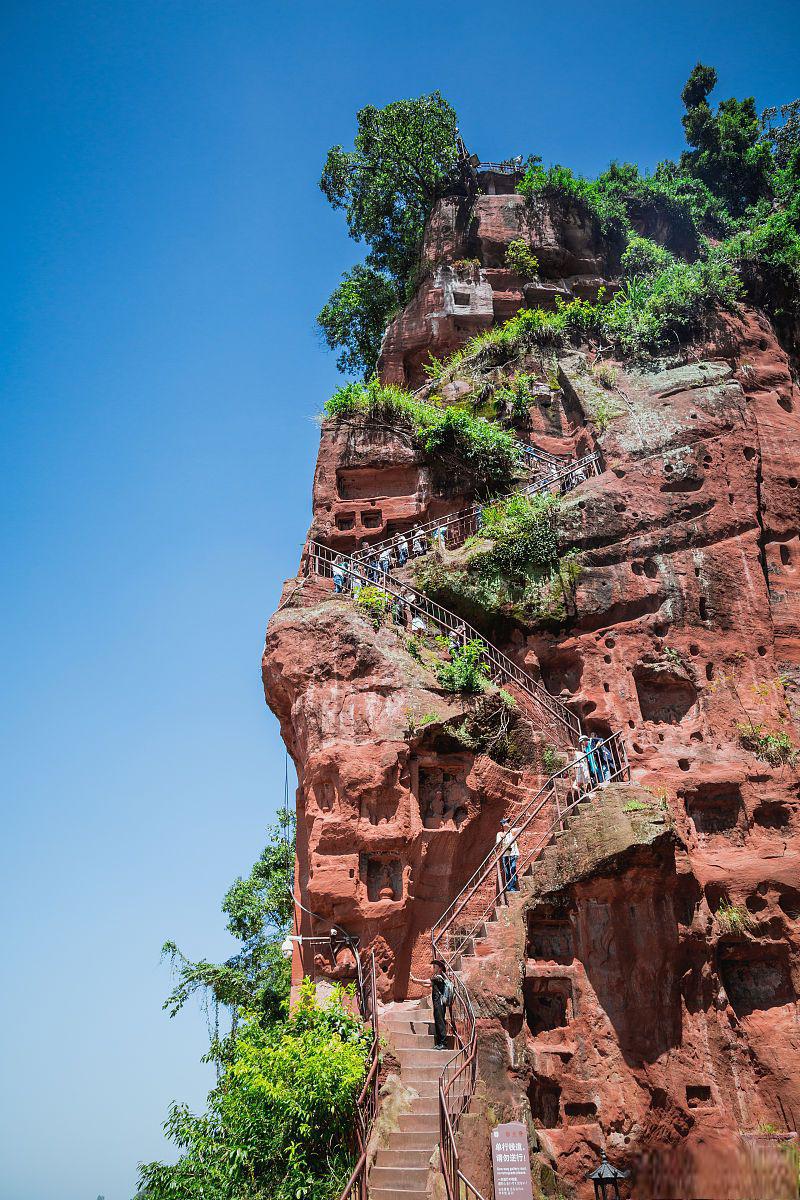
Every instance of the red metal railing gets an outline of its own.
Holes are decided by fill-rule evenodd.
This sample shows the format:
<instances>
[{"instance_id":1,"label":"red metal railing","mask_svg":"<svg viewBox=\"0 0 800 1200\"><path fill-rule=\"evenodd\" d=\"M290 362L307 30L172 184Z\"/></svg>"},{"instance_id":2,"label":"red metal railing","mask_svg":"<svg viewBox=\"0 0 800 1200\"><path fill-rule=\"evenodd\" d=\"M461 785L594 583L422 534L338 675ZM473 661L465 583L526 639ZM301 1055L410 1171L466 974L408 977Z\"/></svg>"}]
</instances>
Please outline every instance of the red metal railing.
<instances>
[{"instance_id":1,"label":"red metal railing","mask_svg":"<svg viewBox=\"0 0 800 1200\"><path fill-rule=\"evenodd\" d=\"M374 951L367 966L363 972L359 967L359 981L357 988L360 1015L371 1027L371 1041L367 1076L357 1102L354 1136L355 1167L339 1200L367 1200L368 1144L378 1106L379 1039L375 962Z\"/></svg>"}]
</instances>

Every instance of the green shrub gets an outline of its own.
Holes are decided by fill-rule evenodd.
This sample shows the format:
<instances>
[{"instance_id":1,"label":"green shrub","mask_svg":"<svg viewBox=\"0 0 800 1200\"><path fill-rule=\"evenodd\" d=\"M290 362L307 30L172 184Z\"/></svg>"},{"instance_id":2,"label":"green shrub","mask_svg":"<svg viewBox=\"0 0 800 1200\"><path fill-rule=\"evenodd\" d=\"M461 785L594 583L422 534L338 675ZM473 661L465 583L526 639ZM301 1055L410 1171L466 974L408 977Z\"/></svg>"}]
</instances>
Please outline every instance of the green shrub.
<instances>
[{"instance_id":1,"label":"green shrub","mask_svg":"<svg viewBox=\"0 0 800 1200\"><path fill-rule=\"evenodd\" d=\"M634 799L627 802L623 807L623 812L628 813L632 813L646 810L646 804L639 800Z\"/></svg>"},{"instance_id":2,"label":"green shrub","mask_svg":"<svg viewBox=\"0 0 800 1200\"><path fill-rule=\"evenodd\" d=\"M470 640L462 647L453 651L449 662L440 664L437 668L437 676L442 687L447 691L472 694L477 694L484 690L489 674L489 668L483 657L485 648L480 640Z\"/></svg>"},{"instance_id":3,"label":"green shrub","mask_svg":"<svg viewBox=\"0 0 800 1200\"><path fill-rule=\"evenodd\" d=\"M361 613L369 618L376 629L380 627L383 621L390 602L388 596L381 588L369 585L361 588L355 600L356 607Z\"/></svg>"},{"instance_id":4,"label":"green shrub","mask_svg":"<svg viewBox=\"0 0 800 1200\"><path fill-rule=\"evenodd\" d=\"M456 407L443 407L423 401L396 387L382 385L374 378L367 384L356 382L345 385L338 389L325 405L324 416L334 420L354 419L381 422L408 430L429 456L443 460L457 459L477 485L496 491L508 488L515 477L519 464L519 453L514 439L505 431L482 418Z\"/></svg>"},{"instance_id":5,"label":"green shrub","mask_svg":"<svg viewBox=\"0 0 800 1200\"><path fill-rule=\"evenodd\" d=\"M140 1166L139 1183L143 1200L236 1200L244 1196L268 1200L330 1200L338 1195L346 1182L353 1164L349 1148L356 1103L365 1075L369 1041L361 1021L353 1016L339 987L323 1005L316 1002L313 984L305 980L297 1006L287 1020L266 1026L251 1014L241 1026L215 1088L209 1094L207 1111L194 1116L185 1105L173 1104L164 1130L182 1152L176 1164L151 1163Z\"/></svg>"},{"instance_id":6,"label":"green shrub","mask_svg":"<svg viewBox=\"0 0 800 1200\"><path fill-rule=\"evenodd\" d=\"M539 266L538 258L532 253L526 241L522 238L515 238L510 241L506 249L505 258L505 264L507 268L525 279L532 279L537 275Z\"/></svg>"},{"instance_id":7,"label":"green shrub","mask_svg":"<svg viewBox=\"0 0 800 1200\"><path fill-rule=\"evenodd\" d=\"M481 560L491 573L495 570L510 579L524 573L530 568L550 567L558 558L558 516L561 505L560 497L548 493L532 495L515 494L483 509L481 533L483 537L491 539L495 545L485 560Z\"/></svg>"},{"instance_id":8,"label":"green shrub","mask_svg":"<svg viewBox=\"0 0 800 1200\"><path fill-rule=\"evenodd\" d=\"M536 381L535 376L520 371L512 377L507 384L496 387L493 394L495 416L499 419L505 418L515 424L527 424L529 420L529 409L533 399L531 388Z\"/></svg>"},{"instance_id":9,"label":"green shrub","mask_svg":"<svg viewBox=\"0 0 800 1200\"><path fill-rule=\"evenodd\" d=\"M715 913L715 917L720 927L726 932L734 934L743 932L752 928L753 923L750 915L746 909L723 900L719 905Z\"/></svg>"},{"instance_id":10,"label":"green shrub","mask_svg":"<svg viewBox=\"0 0 800 1200\"><path fill-rule=\"evenodd\" d=\"M773 766L794 765L797 761L800 754L800 748L794 745L786 731L769 731L761 724L738 724L739 735L741 744L758 758Z\"/></svg>"},{"instance_id":11,"label":"green shrub","mask_svg":"<svg viewBox=\"0 0 800 1200\"><path fill-rule=\"evenodd\" d=\"M559 752L550 746L546 746L542 753L542 768L544 773L548 775L553 775L560 771L566 764L566 758Z\"/></svg>"}]
</instances>

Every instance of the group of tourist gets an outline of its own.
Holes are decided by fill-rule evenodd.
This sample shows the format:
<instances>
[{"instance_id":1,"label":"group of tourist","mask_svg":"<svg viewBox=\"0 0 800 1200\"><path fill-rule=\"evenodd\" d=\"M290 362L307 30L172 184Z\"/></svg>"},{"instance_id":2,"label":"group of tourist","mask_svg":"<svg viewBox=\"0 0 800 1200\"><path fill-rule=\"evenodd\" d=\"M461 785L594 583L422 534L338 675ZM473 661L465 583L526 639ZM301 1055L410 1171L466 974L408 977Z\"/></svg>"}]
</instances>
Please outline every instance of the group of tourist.
<instances>
[{"instance_id":1,"label":"group of tourist","mask_svg":"<svg viewBox=\"0 0 800 1200\"><path fill-rule=\"evenodd\" d=\"M575 777L574 784L581 793L595 788L607 786L617 769L611 748L607 741L595 733L591 735L582 735L579 740L579 756L575 763Z\"/></svg>"}]
</instances>

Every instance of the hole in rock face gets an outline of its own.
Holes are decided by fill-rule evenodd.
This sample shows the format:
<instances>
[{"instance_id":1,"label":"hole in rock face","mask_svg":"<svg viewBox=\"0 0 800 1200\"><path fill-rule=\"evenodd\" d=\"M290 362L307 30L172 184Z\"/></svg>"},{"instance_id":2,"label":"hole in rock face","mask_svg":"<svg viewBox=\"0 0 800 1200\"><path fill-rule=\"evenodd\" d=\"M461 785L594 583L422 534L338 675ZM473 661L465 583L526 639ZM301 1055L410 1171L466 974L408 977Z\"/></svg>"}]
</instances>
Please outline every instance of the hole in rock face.
<instances>
[{"instance_id":1,"label":"hole in rock face","mask_svg":"<svg viewBox=\"0 0 800 1200\"><path fill-rule=\"evenodd\" d=\"M531 1033L535 1036L543 1032L566 1026L572 1018L573 1012L572 988L569 980L533 978L529 977L524 980L523 989L525 1019Z\"/></svg>"},{"instance_id":2,"label":"hole in rock face","mask_svg":"<svg viewBox=\"0 0 800 1200\"><path fill-rule=\"evenodd\" d=\"M380 900L388 900L399 901L402 897L402 868L399 859L391 859L375 858L362 855L362 859L366 859L366 878L368 898L370 902L376 902ZM364 873L362 869L362 878Z\"/></svg>"},{"instance_id":3,"label":"hole in rock face","mask_svg":"<svg viewBox=\"0 0 800 1200\"><path fill-rule=\"evenodd\" d=\"M634 751L638 754L643 754L644 750L642 746L637 742L633 742L633 747Z\"/></svg>"},{"instance_id":4,"label":"hole in rock face","mask_svg":"<svg viewBox=\"0 0 800 1200\"><path fill-rule=\"evenodd\" d=\"M636 724L633 719L629 719L628 724L629 728L633 729L636 728Z\"/></svg>"},{"instance_id":5,"label":"hole in rock face","mask_svg":"<svg viewBox=\"0 0 800 1200\"><path fill-rule=\"evenodd\" d=\"M641 576L643 572L643 566L641 563L633 561L631 565L632 572L637 576Z\"/></svg>"},{"instance_id":6,"label":"hole in rock face","mask_svg":"<svg viewBox=\"0 0 800 1200\"><path fill-rule=\"evenodd\" d=\"M603 685L603 689L606 694L610 691L610 687L608 683L604 681Z\"/></svg>"},{"instance_id":7,"label":"hole in rock face","mask_svg":"<svg viewBox=\"0 0 800 1200\"><path fill-rule=\"evenodd\" d=\"M696 689L691 681L667 669L661 669L659 664L639 662L633 668L633 676L643 720L660 724L678 724L695 705L697 698Z\"/></svg>"},{"instance_id":8,"label":"hole in rock face","mask_svg":"<svg viewBox=\"0 0 800 1200\"><path fill-rule=\"evenodd\" d=\"M676 911L680 922L687 926L692 924L699 903L702 897L702 890L694 875L679 875L676 890Z\"/></svg>"},{"instance_id":9,"label":"hole in rock face","mask_svg":"<svg viewBox=\"0 0 800 1200\"><path fill-rule=\"evenodd\" d=\"M686 1099L688 1108L694 1108L711 1103L711 1089L709 1085L686 1085Z\"/></svg>"},{"instance_id":10,"label":"hole in rock face","mask_svg":"<svg viewBox=\"0 0 800 1200\"><path fill-rule=\"evenodd\" d=\"M763 351L767 350L768 346L768 342L766 338L763 337L758 340L758 346L759 350Z\"/></svg>"},{"instance_id":11,"label":"hole in rock face","mask_svg":"<svg viewBox=\"0 0 800 1200\"><path fill-rule=\"evenodd\" d=\"M454 775L436 767L420 766L418 774L419 804L423 827L427 829L437 829L454 824L459 827L466 815L467 790L465 784Z\"/></svg>"},{"instance_id":12,"label":"hole in rock face","mask_svg":"<svg viewBox=\"0 0 800 1200\"><path fill-rule=\"evenodd\" d=\"M742 943L735 946L723 946L719 968L724 987L735 1013L740 1017L746 1016L755 1011L779 1007L793 1002L795 998L784 947L774 947Z\"/></svg>"},{"instance_id":13,"label":"hole in rock face","mask_svg":"<svg viewBox=\"0 0 800 1200\"><path fill-rule=\"evenodd\" d=\"M544 1128L557 1128L560 1124L560 1104L561 1090L555 1082L540 1078L531 1081L528 1091L528 1096L533 1120Z\"/></svg>"},{"instance_id":14,"label":"hole in rock face","mask_svg":"<svg viewBox=\"0 0 800 1200\"><path fill-rule=\"evenodd\" d=\"M788 479L788 486L793 489L797 489L798 484L797 478L792 477Z\"/></svg>"},{"instance_id":15,"label":"hole in rock face","mask_svg":"<svg viewBox=\"0 0 800 1200\"><path fill-rule=\"evenodd\" d=\"M687 814L693 822L698 834L725 833L736 826L742 808L740 788L736 783L701 783L695 788L687 790L684 797Z\"/></svg>"},{"instance_id":16,"label":"hole in rock face","mask_svg":"<svg viewBox=\"0 0 800 1200\"><path fill-rule=\"evenodd\" d=\"M361 512L361 523L364 528L368 529L381 527L382 521L382 512L378 509L369 509Z\"/></svg>"},{"instance_id":17,"label":"hole in rock face","mask_svg":"<svg viewBox=\"0 0 800 1200\"><path fill-rule=\"evenodd\" d=\"M611 649L615 647L616 643L615 639L609 636L605 640L605 644L606 648Z\"/></svg>"},{"instance_id":18,"label":"hole in rock face","mask_svg":"<svg viewBox=\"0 0 800 1200\"><path fill-rule=\"evenodd\" d=\"M764 910L767 906L767 901L760 896L755 894L752 894L746 898L745 905L749 912L756 914Z\"/></svg>"},{"instance_id":19,"label":"hole in rock face","mask_svg":"<svg viewBox=\"0 0 800 1200\"><path fill-rule=\"evenodd\" d=\"M419 485L419 469L415 466L399 466L343 468L336 469L337 489L340 500L361 500L400 496L415 496Z\"/></svg>"},{"instance_id":20,"label":"hole in rock face","mask_svg":"<svg viewBox=\"0 0 800 1200\"><path fill-rule=\"evenodd\" d=\"M680 770L685 772L689 771L690 767L690 763L688 759L684 758L680 758L678 761L678 765Z\"/></svg>"},{"instance_id":21,"label":"hole in rock face","mask_svg":"<svg viewBox=\"0 0 800 1200\"><path fill-rule=\"evenodd\" d=\"M755 809L753 813L753 820L759 827L769 829L782 829L789 825L791 818L790 808L779 801L762 801Z\"/></svg>"},{"instance_id":22,"label":"hole in rock face","mask_svg":"<svg viewBox=\"0 0 800 1200\"><path fill-rule=\"evenodd\" d=\"M767 652L766 647L762 646L757 647L757 652L759 656L764 657Z\"/></svg>"},{"instance_id":23,"label":"hole in rock face","mask_svg":"<svg viewBox=\"0 0 800 1200\"><path fill-rule=\"evenodd\" d=\"M702 732L698 731L693 731L690 736L690 740L698 742L703 742L704 738Z\"/></svg>"},{"instance_id":24,"label":"hole in rock face","mask_svg":"<svg viewBox=\"0 0 800 1200\"><path fill-rule=\"evenodd\" d=\"M616 477L620 478L624 478L626 474L625 470L617 468L614 468L614 473Z\"/></svg>"},{"instance_id":25,"label":"hole in rock face","mask_svg":"<svg viewBox=\"0 0 800 1200\"><path fill-rule=\"evenodd\" d=\"M666 463L668 464L664 464L664 472L668 474L673 472L673 465Z\"/></svg>"},{"instance_id":26,"label":"hole in rock face","mask_svg":"<svg viewBox=\"0 0 800 1200\"><path fill-rule=\"evenodd\" d=\"M785 545L781 545L779 550L781 563L785 566L791 564L791 553L789 547Z\"/></svg>"},{"instance_id":27,"label":"hole in rock face","mask_svg":"<svg viewBox=\"0 0 800 1200\"><path fill-rule=\"evenodd\" d=\"M453 291L453 303L457 306L469 306L470 302L470 293L462 291Z\"/></svg>"},{"instance_id":28,"label":"hole in rock face","mask_svg":"<svg viewBox=\"0 0 800 1200\"><path fill-rule=\"evenodd\" d=\"M749 446L743 448L743 453L746 460L751 461L755 456L756 452L754 448Z\"/></svg>"},{"instance_id":29,"label":"hole in rock face","mask_svg":"<svg viewBox=\"0 0 800 1200\"><path fill-rule=\"evenodd\" d=\"M343 513L336 516L335 520L336 528L343 531L352 530L355 524L355 513Z\"/></svg>"},{"instance_id":30,"label":"hole in rock face","mask_svg":"<svg viewBox=\"0 0 800 1200\"><path fill-rule=\"evenodd\" d=\"M790 413L793 411L793 407L791 399L787 396L781 393L777 393L777 400L778 404L785 412Z\"/></svg>"},{"instance_id":31,"label":"hole in rock face","mask_svg":"<svg viewBox=\"0 0 800 1200\"><path fill-rule=\"evenodd\" d=\"M614 504L614 510L619 513L625 512L628 506L623 502L618 502Z\"/></svg>"},{"instance_id":32,"label":"hole in rock face","mask_svg":"<svg viewBox=\"0 0 800 1200\"><path fill-rule=\"evenodd\" d=\"M556 651L550 655L543 655L540 660L540 668L543 682L548 691L556 695L565 689L572 694L579 690L584 664L580 655L573 651Z\"/></svg>"},{"instance_id":33,"label":"hole in rock face","mask_svg":"<svg viewBox=\"0 0 800 1200\"><path fill-rule=\"evenodd\" d=\"M611 664L612 660L611 656L609 655L604 655L604 659L603 660L605 664Z\"/></svg>"},{"instance_id":34,"label":"hole in rock face","mask_svg":"<svg viewBox=\"0 0 800 1200\"><path fill-rule=\"evenodd\" d=\"M653 632L658 637L664 637L667 633L669 628L668 624L662 621L656 621L653 626Z\"/></svg>"},{"instance_id":35,"label":"hole in rock face","mask_svg":"<svg viewBox=\"0 0 800 1200\"><path fill-rule=\"evenodd\" d=\"M706 599L703 597L699 597L699 613L701 620L706 621L709 619L708 614L708 607Z\"/></svg>"},{"instance_id":36,"label":"hole in rock face","mask_svg":"<svg viewBox=\"0 0 800 1200\"><path fill-rule=\"evenodd\" d=\"M644 573L648 579L656 579L659 573L657 563L652 559L647 559L644 563Z\"/></svg>"},{"instance_id":37,"label":"hole in rock face","mask_svg":"<svg viewBox=\"0 0 800 1200\"><path fill-rule=\"evenodd\" d=\"M695 657L699 654L700 650L698 645L694 643L690 645L690 654Z\"/></svg>"},{"instance_id":38,"label":"hole in rock face","mask_svg":"<svg viewBox=\"0 0 800 1200\"><path fill-rule=\"evenodd\" d=\"M597 1106L592 1102L568 1102L564 1104L564 1111L565 1121L567 1125L576 1124L574 1125L582 1124L595 1123L597 1116Z\"/></svg>"},{"instance_id":39,"label":"hole in rock face","mask_svg":"<svg viewBox=\"0 0 800 1200\"><path fill-rule=\"evenodd\" d=\"M709 681L713 680L714 676L714 664L710 662L706 664L705 671L706 679Z\"/></svg>"},{"instance_id":40,"label":"hole in rock face","mask_svg":"<svg viewBox=\"0 0 800 1200\"><path fill-rule=\"evenodd\" d=\"M789 919L794 921L800 919L800 892L790 887L785 887L782 891L779 897L779 905L782 910Z\"/></svg>"},{"instance_id":41,"label":"hole in rock face","mask_svg":"<svg viewBox=\"0 0 800 1200\"><path fill-rule=\"evenodd\" d=\"M574 958L574 947L572 926L567 914L563 909L552 906L536 913L528 912L526 958L548 961L564 964L571 963Z\"/></svg>"},{"instance_id":42,"label":"hole in rock face","mask_svg":"<svg viewBox=\"0 0 800 1200\"><path fill-rule=\"evenodd\" d=\"M712 456L710 454L706 454L703 458L703 462L704 466L708 467L712 464L713 460Z\"/></svg>"}]
</instances>

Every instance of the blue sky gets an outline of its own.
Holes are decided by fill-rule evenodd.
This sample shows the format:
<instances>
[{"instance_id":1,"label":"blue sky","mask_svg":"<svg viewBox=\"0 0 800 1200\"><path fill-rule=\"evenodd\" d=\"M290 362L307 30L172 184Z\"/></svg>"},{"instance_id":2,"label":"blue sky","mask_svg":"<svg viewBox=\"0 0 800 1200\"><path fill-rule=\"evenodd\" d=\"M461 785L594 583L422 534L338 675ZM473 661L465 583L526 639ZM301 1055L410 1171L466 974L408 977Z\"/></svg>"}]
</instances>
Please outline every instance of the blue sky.
<instances>
[{"instance_id":1,"label":"blue sky","mask_svg":"<svg viewBox=\"0 0 800 1200\"><path fill-rule=\"evenodd\" d=\"M2 498L4 754L2 1063L0 1200L128 1200L138 1160L165 1154L160 1124L173 1097L199 1105L209 1085L203 1017L194 1009L171 1022L159 1007L170 983L158 949L168 935L195 957L229 952L218 902L232 878L250 868L283 791L283 748L261 692L259 662L265 624L305 537L317 433L312 417L338 381L331 356L320 346L313 317L357 251L315 185L327 149L351 141L357 108L440 88L457 108L467 145L488 160L531 151L592 174L617 157L649 166L681 149L679 89L698 57L718 66L721 96L755 94L760 108L798 96L798 12L795 3L519 3L458 5L185 0L5 1L0 18L0 92L2 96Z\"/></svg>"}]
</instances>

